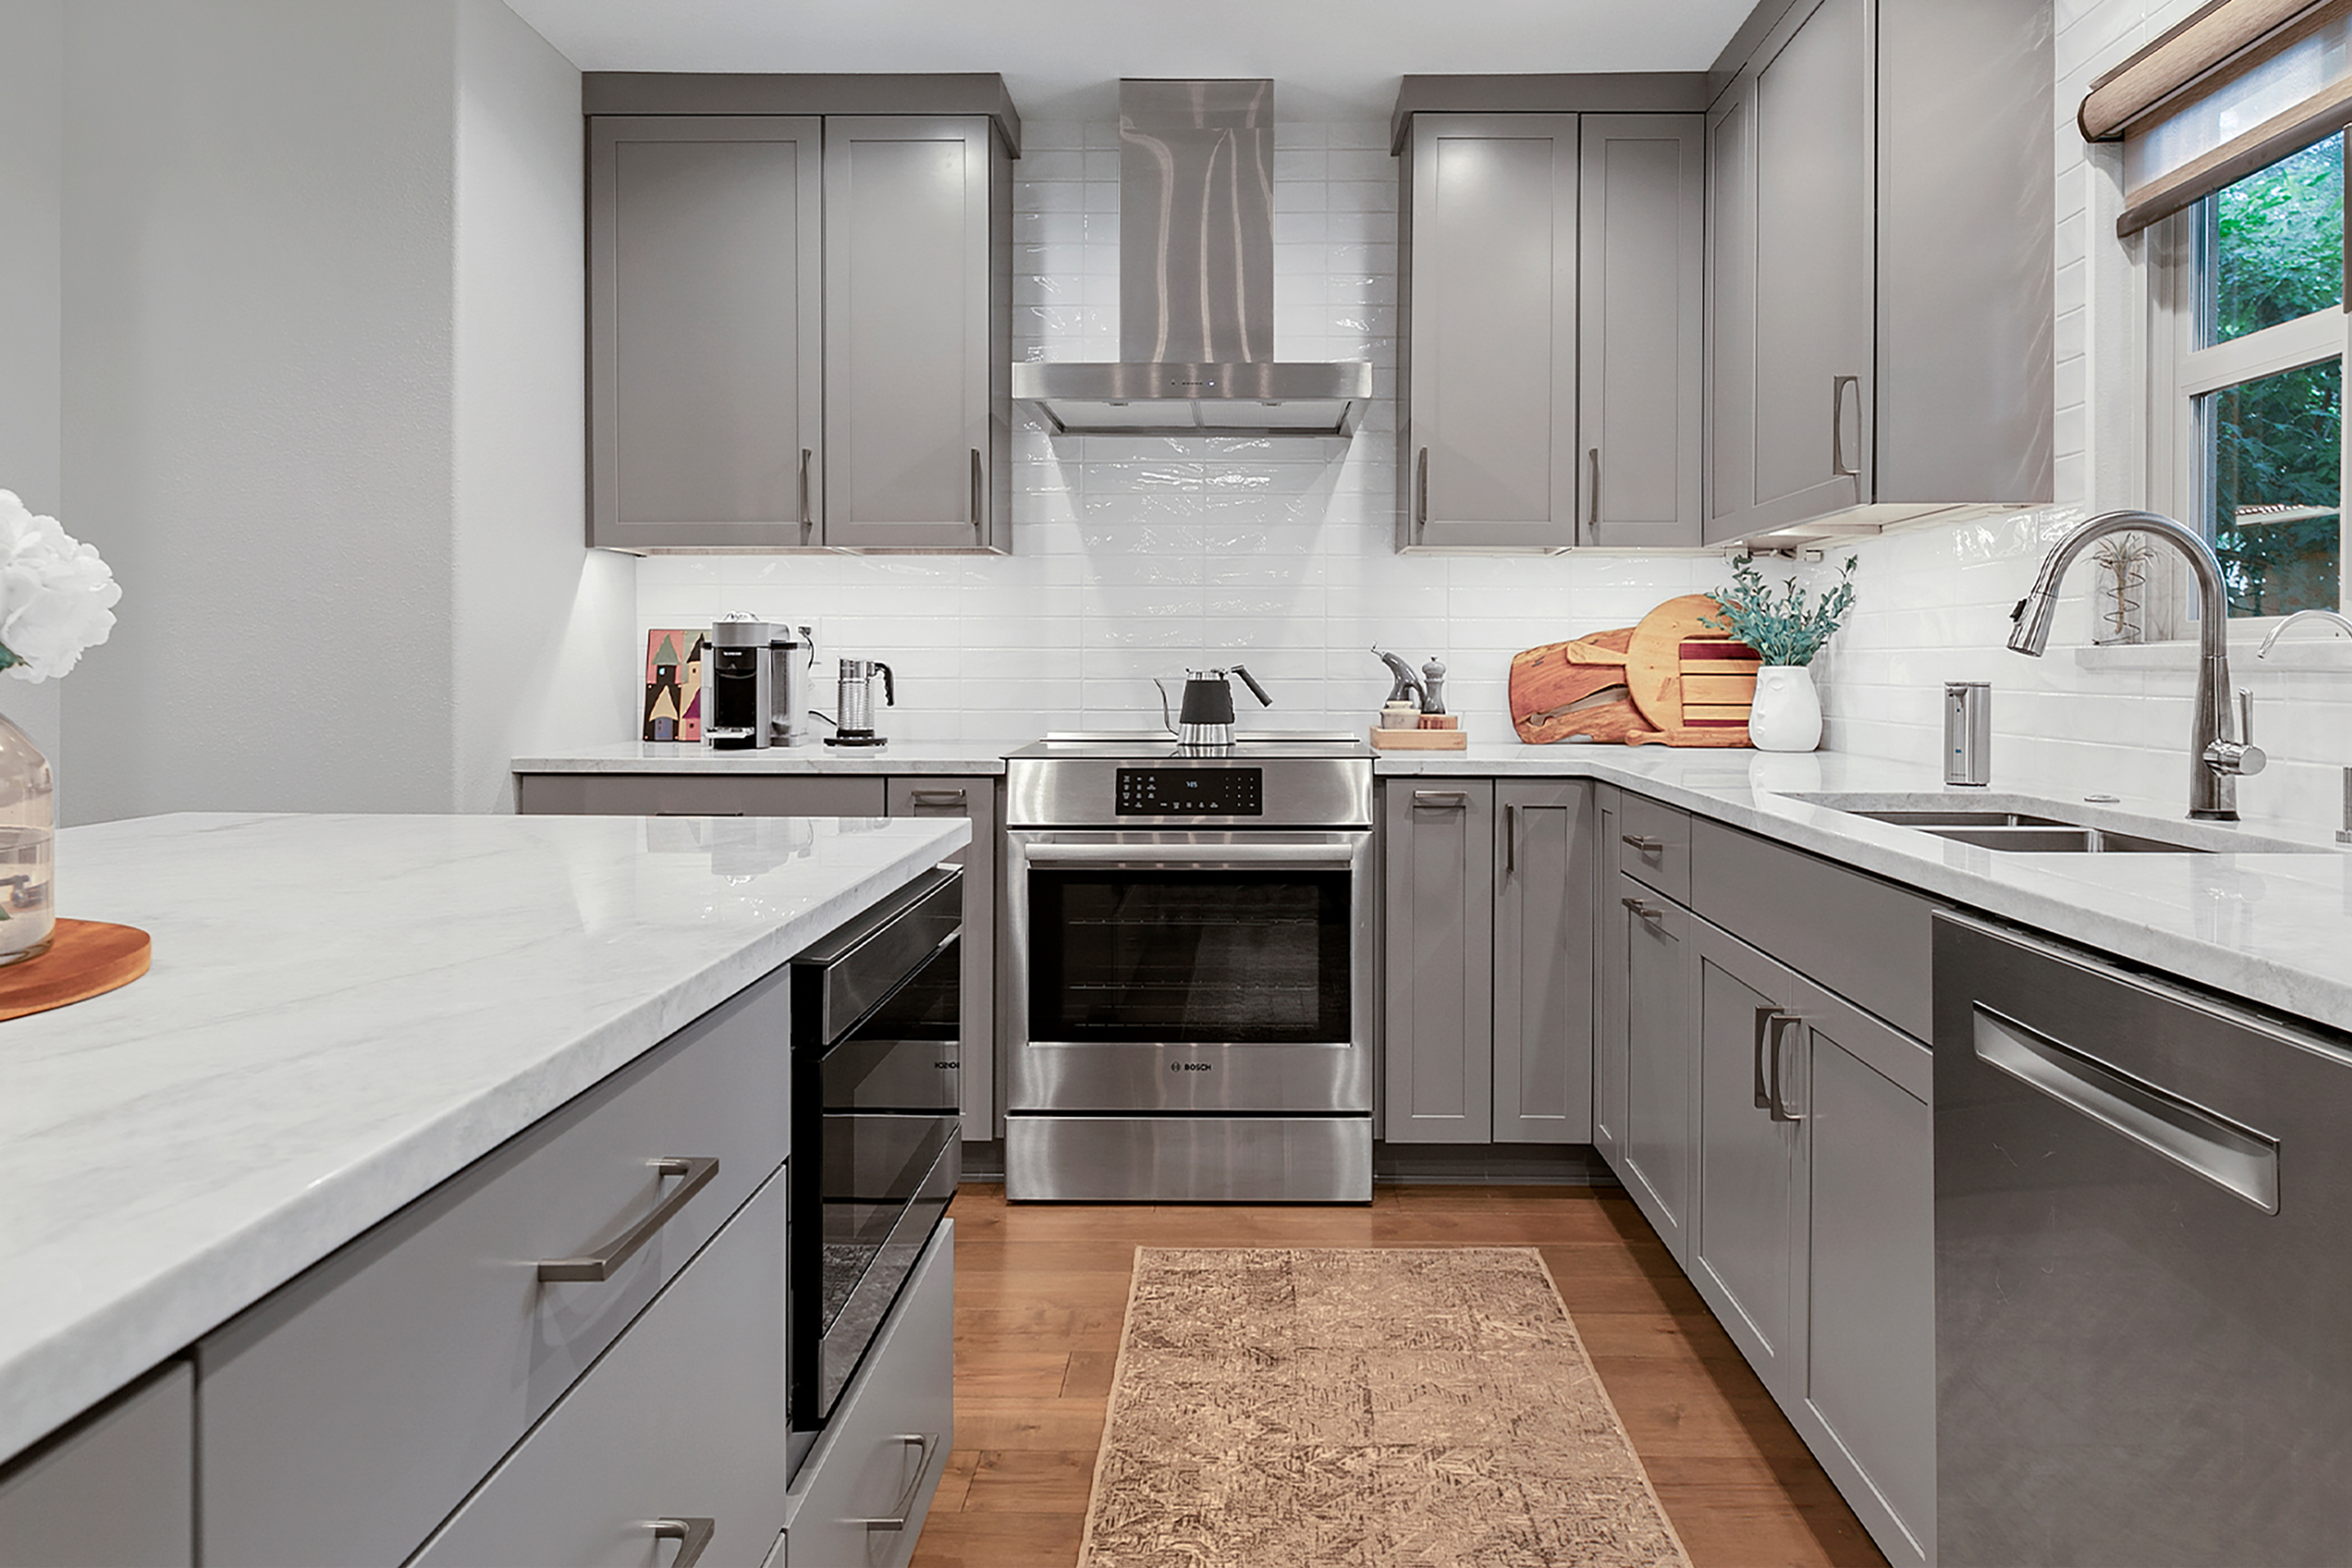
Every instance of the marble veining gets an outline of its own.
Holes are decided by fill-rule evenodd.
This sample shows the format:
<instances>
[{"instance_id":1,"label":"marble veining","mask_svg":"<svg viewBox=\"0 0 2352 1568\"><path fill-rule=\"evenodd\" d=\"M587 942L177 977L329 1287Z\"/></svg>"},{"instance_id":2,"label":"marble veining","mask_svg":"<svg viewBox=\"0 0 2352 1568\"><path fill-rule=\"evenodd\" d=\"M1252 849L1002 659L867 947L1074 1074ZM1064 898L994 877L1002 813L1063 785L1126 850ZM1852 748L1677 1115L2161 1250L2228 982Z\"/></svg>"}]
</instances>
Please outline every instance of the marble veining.
<instances>
[{"instance_id":1,"label":"marble veining","mask_svg":"<svg viewBox=\"0 0 2352 1568\"><path fill-rule=\"evenodd\" d=\"M969 839L961 819L753 819L182 814L70 829L58 841L60 907L67 916L135 923L154 935L153 970L128 988L62 1009L0 1023L0 1411L3 1458L197 1338L653 1046Z\"/></svg>"},{"instance_id":2,"label":"marble veining","mask_svg":"<svg viewBox=\"0 0 2352 1568\"><path fill-rule=\"evenodd\" d=\"M721 753L702 744L624 742L512 760L514 773L685 773L740 776L801 774L1001 776L1007 754L1037 739L1036 732L998 740L894 740L880 749L853 749L816 746Z\"/></svg>"}]
</instances>

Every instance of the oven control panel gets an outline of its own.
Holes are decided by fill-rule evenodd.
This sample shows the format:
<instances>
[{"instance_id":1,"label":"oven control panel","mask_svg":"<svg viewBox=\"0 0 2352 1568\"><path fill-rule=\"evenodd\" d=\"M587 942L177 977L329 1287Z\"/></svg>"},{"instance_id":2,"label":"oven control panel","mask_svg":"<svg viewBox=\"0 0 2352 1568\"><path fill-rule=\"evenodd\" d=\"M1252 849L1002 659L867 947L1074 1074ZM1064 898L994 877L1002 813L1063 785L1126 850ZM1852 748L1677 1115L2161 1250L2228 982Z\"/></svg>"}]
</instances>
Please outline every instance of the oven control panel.
<instances>
[{"instance_id":1,"label":"oven control panel","mask_svg":"<svg viewBox=\"0 0 2352 1568\"><path fill-rule=\"evenodd\" d=\"M1152 766L1117 768L1115 778L1116 814L1121 815L1169 816L1196 815L1253 816L1262 815L1262 769L1242 767L1197 768Z\"/></svg>"}]
</instances>

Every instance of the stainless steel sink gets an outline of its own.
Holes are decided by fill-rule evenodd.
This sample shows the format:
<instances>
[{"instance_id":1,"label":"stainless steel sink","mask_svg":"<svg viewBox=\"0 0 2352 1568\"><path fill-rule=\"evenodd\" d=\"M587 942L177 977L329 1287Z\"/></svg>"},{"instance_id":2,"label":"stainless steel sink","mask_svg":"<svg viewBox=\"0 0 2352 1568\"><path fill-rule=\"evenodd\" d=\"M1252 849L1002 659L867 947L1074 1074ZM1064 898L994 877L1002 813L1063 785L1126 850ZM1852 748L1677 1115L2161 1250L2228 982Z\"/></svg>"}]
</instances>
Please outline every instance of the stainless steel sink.
<instances>
[{"instance_id":1,"label":"stainless steel sink","mask_svg":"<svg viewBox=\"0 0 2352 1568\"><path fill-rule=\"evenodd\" d=\"M2121 853L2192 854L2214 853L2203 847L2021 812L1993 810L1864 810L1849 814L1915 828L1943 839L1997 851L2043 854L2104 854Z\"/></svg>"}]
</instances>

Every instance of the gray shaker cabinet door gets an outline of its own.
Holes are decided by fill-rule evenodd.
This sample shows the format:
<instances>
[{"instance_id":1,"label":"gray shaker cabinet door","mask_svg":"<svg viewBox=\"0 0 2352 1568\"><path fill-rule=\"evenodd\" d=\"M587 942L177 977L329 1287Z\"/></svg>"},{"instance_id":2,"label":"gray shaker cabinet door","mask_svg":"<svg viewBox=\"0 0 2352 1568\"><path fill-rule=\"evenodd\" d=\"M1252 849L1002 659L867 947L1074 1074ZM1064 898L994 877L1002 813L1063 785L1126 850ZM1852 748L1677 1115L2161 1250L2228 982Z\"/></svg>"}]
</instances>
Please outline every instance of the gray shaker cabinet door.
<instances>
[{"instance_id":1,"label":"gray shaker cabinet door","mask_svg":"<svg viewBox=\"0 0 2352 1568\"><path fill-rule=\"evenodd\" d=\"M995 937L1000 876L997 779L987 776L906 776L888 780L888 811L891 816L962 817L971 822L972 840L947 861L963 866L965 874L962 916L959 1102L962 1135L968 1141L984 1141L1004 1136L997 1105L995 1063Z\"/></svg>"},{"instance_id":2,"label":"gray shaker cabinet door","mask_svg":"<svg viewBox=\"0 0 2352 1568\"><path fill-rule=\"evenodd\" d=\"M1802 1385L1803 1340L1802 1281L1794 1261L1801 1253L1801 1121L1776 1114L1776 1104L1791 1116L1802 1116L1802 1031L1785 1021L1795 1013L1797 979L1789 970L1701 920L1697 929L1699 1070L1697 1220L1690 1271L1701 1294L1775 1396L1785 1401Z\"/></svg>"},{"instance_id":3,"label":"gray shaker cabinet door","mask_svg":"<svg viewBox=\"0 0 2352 1568\"><path fill-rule=\"evenodd\" d=\"M1555 549L1577 543L1577 117L1570 115L1416 115L1403 172L1409 273L1405 295L1409 348L1399 460L1402 512L1398 546Z\"/></svg>"},{"instance_id":4,"label":"gray shaker cabinet door","mask_svg":"<svg viewBox=\"0 0 2352 1568\"><path fill-rule=\"evenodd\" d=\"M1617 892L1617 876L1607 869L1607 847L1616 844L1621 816L1620 794L1613 786L1594 786L1595 842L1600 851L1589 890L1588 915L1595 951L1592 1021L1592 1144L1613 1169L1623 1175L1623 1138L1627 1102L1628 988L1629 935Z\"/></svg>"},{"instance_id":5,"label":"gray shaker cabinet door","mask_svg":"<svg viewBox=\"0 0 2352 1568\"><path fill-rule=\"evenodd\" d=\"M1592 786L1587 783L1497 782L1494 983L1494 1141L1497 1143L1587 1143L1592 1138L1592 956L1591 911L1594 869Z\"/></svg>"},{"instance_id":6,"label":"gray shaker cabinet door","mask_svg":"<svg viewBox=\"0 0 2352 1568\"><path fill-rule=\"evenodd\" d=\"M1694 1213L1697 1052L1693 1029L1694 933L1698 923L1690 911L1620 872L1610 921L1623 932L1628 1027L1626 1100L1618 1168L1630 1194L1678 1262L1690 1267L1689 1247Z\"/></svg>"},{"instance_id":7,"label":"gray shaker cabinet door","mask_svg":"<svg viewBox=\"0 0 2352 1568\"><path fill-rule=\"evenodd\" d=\"M1709 116L1710 379L1713 384L1707 536L1712 541L1870 502L1876 348L1872 39L1869 0L1800 0Z\"/></svg>"},{"instance_id":8,"label":"gray shaker cabinet door","mask_svg":"<svg viewBox=\"0 0 2352 1568\"><path fill-rule=\"evenodd\" d=\"M195 1562L195 1505L194 1381L189 1363L178 1360L0 1469L0 1568L158 1568Z\"/></svg>"},{"instance_id":9,"label":"gray shaker cabinet door","mask_svg":"<svg viewBox=\"0 0 2352 1568\"><path fill-rule=\"evenodd\" d=\"M1493 1137L1494 784L1493 780L1442 777L1395 777L1384 786L1385 838L1386 1138L1391 1143L1487 1144Z\"/></svg>"},{"instance_id":10,"label":"gray shaker cabinet door","mask_svg":"<svg viewBox=\"0 0 2352 1568\"><path fill-rule=\"evenodd\" d=\"M811 544L825 487L821 368L822 182L819 122L811 117L600 117L589 121L590 414L592 452L590 543L617 548L769 548Z\"/></svg>"},{"instance_id":11,"label":"gray shaker cabinet door","mask_svg":"<svg viewBox=\"0 0 2352 1568\"><path fill-rule=\"evenodd\" d=\"M1704 215L1703 118L1695 115L1589 115L1582 118L1579 453L1580 542L1591 547L1652 548L1695 546L1700 534L1700 445Z\"/></svg>"},{"instance_id":12,"label":"gray shaker cabinet door","mask_svg":"<svg viewBox=\"0 0 2352 1568\"><path fill-rule=\"evenodd\" d=\"M824 543L837 548L984 549L1004 544L995 496L1008 447L1009 406L996 406L997 361L1010 365L996 328L996 212L1009 192L987 117L836 116L825 119L825 375L828 462Z\"/></svg>"},{"instance_id":13,"label":"gray shaker cabinet door","mask_svg":"<svg viewBox=\"0 0 2352 1568\"><path fill-rule=\"evenodd\" d=\"M1837 1441L1825 1453L1833 1475L1891 1562L1932 1561L1935 1537L1936 1424L1933 1115L1924 1094L1932 1089L1932 1055L1928 1048L1813 986L1801 998L1809 1051L1808 1117L1811 1229L1805 1262L1811 1342L1803 1386L1804 1406ZM1845 1466L1858 1470L1864 1486L1854 1486Z\"/></svg>"}]
</instances>

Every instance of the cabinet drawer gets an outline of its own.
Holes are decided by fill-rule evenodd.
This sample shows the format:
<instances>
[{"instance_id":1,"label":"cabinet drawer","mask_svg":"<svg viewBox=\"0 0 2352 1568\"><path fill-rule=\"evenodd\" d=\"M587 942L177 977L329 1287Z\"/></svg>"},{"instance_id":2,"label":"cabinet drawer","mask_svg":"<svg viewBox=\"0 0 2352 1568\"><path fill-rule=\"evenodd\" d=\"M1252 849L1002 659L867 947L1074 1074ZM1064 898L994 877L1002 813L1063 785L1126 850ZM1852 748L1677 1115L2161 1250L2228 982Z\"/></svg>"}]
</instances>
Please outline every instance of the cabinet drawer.
<instances>
[{"instance_id":1,"label":"cabinet drawer","mask_svg":"<svg viewBox=\"0 0 2352 1568\"><path fill-rule=\"evenodd\" d=\"M100 1565L138 1564L151 1568L194 1563L194 1382L187 1362L177 1360L0 1469L0 1568L96 1568Z\"/></svg>"},{"instance_id":2,"label":"cabinet drawer","mask_svg":"<svg viewBox=\"0 0 2352 1568\"><path fill-rule=\"evenodd\" d=\"M202 1560L249 1567L403 1560L786 1156L789 1133L788 994L780 973L761 980L398 1213L198 1345ZM653 1160L717 1158L717 1170L605 1282L542 1282L538 1262L598 1252L669 1204L694 1177L661 1173Z\"/></svg>"},{"instance_id":3,"label":"cabinet drawer","mask_svg":"<svg viewBox=\"0 0 2352 1568\"><path fill-rule=\"evenodd\" d=\"M783 1520L785 1445L784 1289L785 1179L773 1176L426 1544L411 1568L637 1568L682 1556L689 1545L662 1546L653 1533L656 1520L710 1529L700 1568L759 1568L767 1558Z\"/></svg>"},{"instance_id":4,"label":"cabinet drawer","mask_svg":"<svg viewBox=\"0 0 2352 1568\"><path fill-rule=\"evenodd\" d=\"M1676 901L1688 905L1690 900L1690 857L1691 821L1688 812L1628 792L1622 798L1616 852L1618 869Z\"/></svg>"},{"instance_id":5,"label":"cabinet drawer","mask_svg":"<svg viewBox=\"0 0 2352 1568\"><path fill-rule=\"evenodd\" d=\"M886 780L878 776L809 776L683 774L525 774L517 779L518 809L525 814L657 815L661 814L776 816L808 815L879 817L885 814Z\"/></svg>"},{"instance_id":6,"label":"cabinet drawer","mask_svg":"<svg viewBox=\"0 0 2352 1568\"><path fill-rule=\"evenodd\" d=\"M898 1568L909 1559L947 1460L954 1431L954 1222L940 1225L850 1389L793 1485L787 1533L790 1560L798 1568ZM867 1522L904 1518L904 1528L891 1529Z\"/></svg>"},{"instance_id":7,"label":"cabinet drawer","mask_svg":"<svg viewBox=\"0 0 2352 1568\"><path fill-rule=\"evenodd\" d=\"M1918 1038L1933 1033L1931 968L1933 903L1918 895L1728 826L1703 820L1694 824L1690 904L1702 916Z\"/></svg>"}]
</instances>

